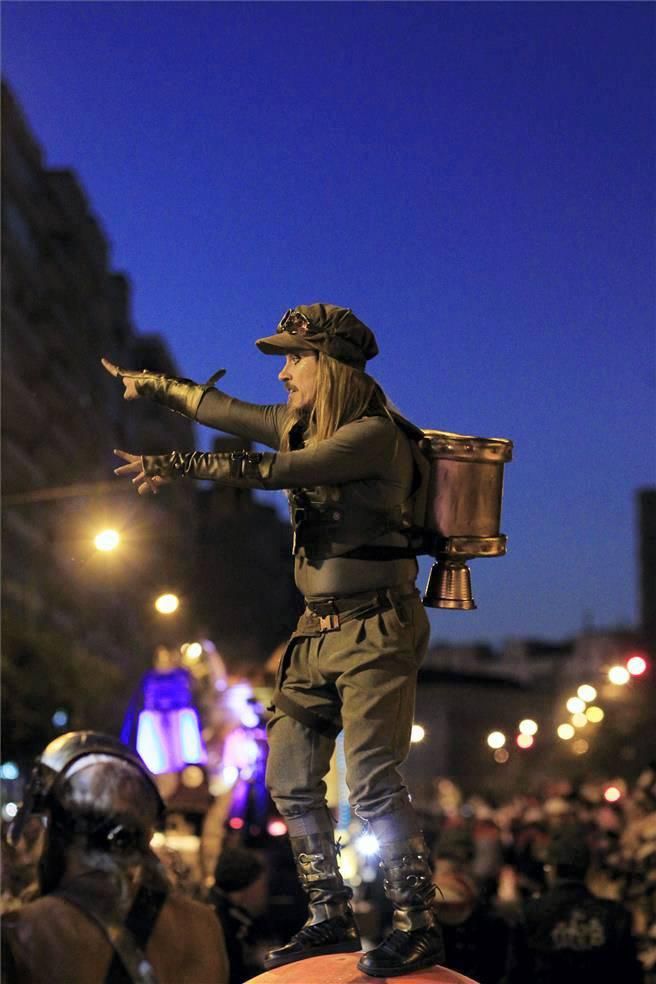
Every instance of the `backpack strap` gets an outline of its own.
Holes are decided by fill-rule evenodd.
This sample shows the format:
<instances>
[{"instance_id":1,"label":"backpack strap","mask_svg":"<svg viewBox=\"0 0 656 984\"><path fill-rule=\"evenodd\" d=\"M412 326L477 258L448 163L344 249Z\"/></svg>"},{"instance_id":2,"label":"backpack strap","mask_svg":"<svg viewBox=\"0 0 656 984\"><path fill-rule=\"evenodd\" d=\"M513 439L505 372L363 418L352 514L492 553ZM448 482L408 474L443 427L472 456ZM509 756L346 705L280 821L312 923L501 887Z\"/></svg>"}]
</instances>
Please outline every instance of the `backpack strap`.
<instances>
[{"instance_id":1,"label":"backpack strap","mask_svg":"<svg viewBox=\"0 0 656 984\"><path fill-rule=\"evenodd\" d=\"M148 887L141 884L123 924L82 891L76 891L73 885L50 894L63 899L80 910L100 928L113 950L113 956L103 984L157 984L157 977L144 952L168 893L165 889L158 887Z\"/></svg>"}]
</instances>

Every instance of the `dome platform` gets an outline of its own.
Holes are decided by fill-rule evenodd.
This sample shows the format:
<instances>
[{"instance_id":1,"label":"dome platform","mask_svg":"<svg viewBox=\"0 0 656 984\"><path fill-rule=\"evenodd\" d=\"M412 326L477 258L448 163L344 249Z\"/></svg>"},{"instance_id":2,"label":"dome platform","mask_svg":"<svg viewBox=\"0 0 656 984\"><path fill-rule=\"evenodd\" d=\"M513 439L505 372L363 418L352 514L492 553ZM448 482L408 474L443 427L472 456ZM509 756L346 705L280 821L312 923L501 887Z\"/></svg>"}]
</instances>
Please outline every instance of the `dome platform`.
<instances>
[{"instance_id":1,"label":"dome platform","mask_svg":"<svg viewBox=\"0 0 656 984\"><path fill-rule=\"evenodd\" d=\"M269 970L250 980L247 984L386 984L386 982L402 984L477 984L472 979L441 966L436 966L429 969L396 977L372 977L361 972L356 967L362 953L342 953L308 958Z\"/></svg>"}]
</instances>

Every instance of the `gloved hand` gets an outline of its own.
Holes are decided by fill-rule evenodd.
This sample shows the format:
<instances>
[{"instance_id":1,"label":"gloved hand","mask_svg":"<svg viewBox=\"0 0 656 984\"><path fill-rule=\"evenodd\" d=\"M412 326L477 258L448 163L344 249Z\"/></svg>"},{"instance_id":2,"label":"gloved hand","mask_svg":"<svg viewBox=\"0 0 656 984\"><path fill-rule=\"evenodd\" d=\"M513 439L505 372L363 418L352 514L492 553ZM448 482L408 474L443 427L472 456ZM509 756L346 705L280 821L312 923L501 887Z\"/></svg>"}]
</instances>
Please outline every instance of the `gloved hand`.
<instances>
[{"instance_id":1,"label":"gloved hand","mask_svg":"<svg viewBox=\"0 0 656 984\"><path fill-rule=\"evenodd\" d=\"M144 370L140 371L124 369L112 363L107 358L102 358L101 362L106 371L123 382L125 388L124 399L128 400L147 397L171 409L195 420L201 400L207 391L213 387L215 383L225 375L226 370L222 369L213 374L205 384L198 384L188 379L169 376Z\"/></svg>"},{"instance_id":2,"label":"gloved hand","mask_svg":"<svg viewBox=\"0 0 656 984\"><path fill-rule=\"evenodd\" d=\"M169 483L172 479L184 477L215 481L221 484L244 488L266 488L275 454L247 451L214 453L202 452L170 452L158 455L139 455L118 449L113 452L127 463L113 470L117 476L130 478L140 496L149 493L156 494L161 486Z\"/></svg>"}]
</instances>

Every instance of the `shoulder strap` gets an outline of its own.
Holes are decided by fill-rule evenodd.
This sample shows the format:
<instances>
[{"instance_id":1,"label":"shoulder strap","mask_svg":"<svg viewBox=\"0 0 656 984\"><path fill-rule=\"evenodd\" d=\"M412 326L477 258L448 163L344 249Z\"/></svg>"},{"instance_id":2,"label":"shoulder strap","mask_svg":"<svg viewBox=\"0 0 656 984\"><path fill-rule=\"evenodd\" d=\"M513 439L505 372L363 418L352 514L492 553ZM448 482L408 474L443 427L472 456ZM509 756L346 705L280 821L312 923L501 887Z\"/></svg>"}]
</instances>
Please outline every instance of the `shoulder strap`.
<instances>
[{"instance_id":1,"label":"shoulder strap","mask_svg":"<svg viewBox=\"0 0 656 984\"><path fill-rule=\"evenodd\" d=\"M58 889L52 894L63 899L78 908L100 928L114 951L112 960L105 979L105 984L157 984L157 977L145 953L145 948L167 896L166 890L149 888L142 885L139 889L123 925L101 909L82 892L76 892L74 888Z\"/></svg>"}]
</instances>

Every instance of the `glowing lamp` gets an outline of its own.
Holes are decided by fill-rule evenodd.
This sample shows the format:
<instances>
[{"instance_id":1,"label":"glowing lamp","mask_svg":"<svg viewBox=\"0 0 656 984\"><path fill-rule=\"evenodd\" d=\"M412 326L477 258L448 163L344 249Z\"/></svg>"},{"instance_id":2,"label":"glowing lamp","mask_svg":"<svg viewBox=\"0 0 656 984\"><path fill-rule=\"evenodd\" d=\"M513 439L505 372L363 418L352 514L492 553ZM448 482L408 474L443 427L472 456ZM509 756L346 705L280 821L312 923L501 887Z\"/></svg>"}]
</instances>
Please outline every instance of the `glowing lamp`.
<instances>
[{"instance_id":1,"label":"glowing lamp","mask_svg":"<svg viewBox=\"0 0 656 984\"><path fill-rule=\"evenodd\" d=\"M585 727L588 723L588 718L585 713L574 713L571 718L571 724L576 728L580 728Z\"/></svg>"},{"instance_id":2,"label":"glowing lamp","mask_svg":"<svg viewBox=\"0 0 656 984\"><path fill-rule=\"evenodd\" d=\"M587 703L589 703L597 698L597 690L592 686L588 684L583 684L578 688L577 693L580 699Z\"/></svg>"},{"instance_id":3,"label":"glowing lamp","mask_svg":"<svg viewBox=\"0 0 656 984\"><path fill-rule=\"evenodd\" d=\"M105 529L97 534L94 539L94 544L97 550L104 552L109 552L115 549L119 545L120 539L119 533L113 529Z\"/></svg>"},{"instance_id":4,"label":"glowing lamp","mask_svg":"<svg viewBox=\"0 0 656 984\"><path fill-rule=\"evenodd\" d=\"M169 593L164 593L157 598L154 603L156 610L161 614L167 615L172 614L179 608L179 599L175 594Z\"/></svg>"},{"instance_id":5,"label":"glowing lamp","mask_svg":"<svg viewBox=\"0 0 656 984\"><path fill-rule=\"evenodd\" d=\"M425 729L421 725L417 724L413 724L411 732L411 743L419 743L424 739L425 735Z\"/></svg>"},{"instance_id":6,"label":"glowing lamp","mask_svg":"<svg viewBox=\"0 0 656 984\"><path fill-rule=\"evenodd\" d=\"M192 642L185 647L184 654L186 659L192 662L195 662L200 659L203 653L203 646L198 642Z\"/></svg>"},{"instance_id":7,"label":"glowing lamp","mask_svg":"<svg viewBox=\"0 0 656 984\"><path fill-rule=\"evenodd\" d=\"M534 743L534 739L532 735L523 733L521 733L516 737L516 742L519 747L523 749L527 749L531 747Z\"/></svg>"},{"instance_id":8,"label":"glowing lamp","mask_svg":"<svg viewBox=\"0 0 656 984\"><path fill-rule=\"evenodd\" d=\"M188 788L198 788L203 784L204 778L204 773L202 769L195 765L189 765L181 772L181 780L183 785Z\"/></svg>"},{"instance_id":9,"label":"glowing lamp","mask_svg":"<svg viewBox=\"0 0 656 984\"><path fill-rule=\"evenodd\" d=\"M377 854L379 850L379 844L377 839L373 834L367 833L361 835L356 842L356 846L359 852L366 856L371 856Z\"/></svg>"},{"instance_id":10,"label":"glowing lamp","mask_svg":"<svg viewBox=\"0 0 656 984\"><path fill-rule=\"evenodd\" d=\"M557 729L557 734L559 738L566 741L572 739L575 733L575 730L572 724L564 723L559 725Z\"/></svg>"},{"instance_id":11,"label":"glowing lamp","mask_svg":"<svg viewBox=\"0 0 656 984\"><path fill-rule=\"evenodd\" d=\"M626 667L631 676L640 676L647 670L647 661L640 655L637 654L632 656L627 660Z\"/></svg>"},{"instance_id":12,"label":"glowing lamp","mask_svg":"<svg viewBox=\"0 0 656 984\"><path fill-rule=\"evenodd\" d=\"M629 680L631 675L626 667L618 665L614 665L608 672L608 678L611 683L615 685L622 686L626 684Z\"/></svg>"},{"instance_id":13,"label":"glowing lamp","mask_svg":"<svg viewBox=\"0 0 656 984\"><path fill-rule=\"evenodd\" d=\"M502 749L506 742L506 736L499 731L492 731L487 738L487 744L492 749Z\"/></svg>"},{"instance_id":14,"label":"glowing lamp","mask_svg":"<svg viewBox=\"0 0 656 984\"><path fill-rule=\"evenodd\" d=\"M239 769L233 765L228 765L223 767L222 774L223 781L228 788L235 784L239 776Z\"/></svg>"},{"instance_id":15,"label":"glowing lamp","mask_svg":"<svg viewBox=\"0 0 656 984\"><path fill-rule=\"evenodd\" d=\"M272 819L267 826L267 832L274 837L284 836L287 832L287 827L284 821L280 819Z\"/></svg>"},{"instance_id":16,"label":"glowing lamp","mask_svg":"<svg viewBox=\"0 0 656 984\"><path fill-rule=\"evenodd\" d=\"M602 708L595 705L591 705L593 706L588 707L585 713L588 720L592 723L597 723L601 722L604 718L605 714Z\"/></svg>"},{"instance_id":17,"label":"glowing lamp","mask_svg":"<svg viewBox=\"0 0 656 984\"><path fill-rule=\"evenodd\" d=\"M572 697L567 700L566 707L568 711L572 714L580 713L585 710L585 701L578 697Z\"/></svg>"},{"instance_id":18,"label":"glowing lamp","mask_svg":"<svg viewBox=\"0 0 656 984\"><path fill-rule=\"evenodd\" d=\"M620 789L616 786L612 785L606 788L603 795L605 800L610 803L614 803L620 800L622 794Z\"/></svg>"},{"instance_id":19,"label":"glowing lamp","mask_svg":"<svg viewBox=\"0 0 656 984\"><path fill-rule=\"evenodd\" d=\"M518 729L521 734L528 736L532 736L536 734L538 730L538 724L534 720L530 719L523 719L519 724Z\"/></svg>"}]
</instances>

